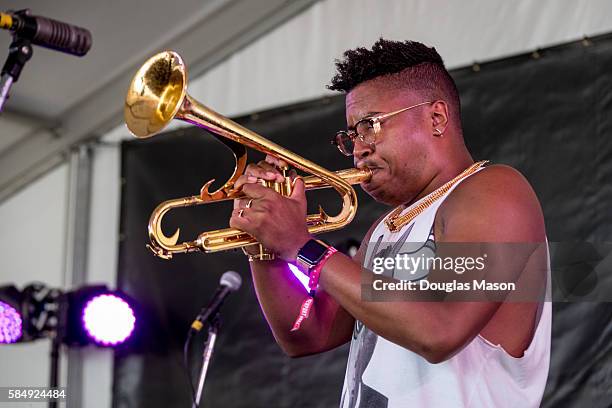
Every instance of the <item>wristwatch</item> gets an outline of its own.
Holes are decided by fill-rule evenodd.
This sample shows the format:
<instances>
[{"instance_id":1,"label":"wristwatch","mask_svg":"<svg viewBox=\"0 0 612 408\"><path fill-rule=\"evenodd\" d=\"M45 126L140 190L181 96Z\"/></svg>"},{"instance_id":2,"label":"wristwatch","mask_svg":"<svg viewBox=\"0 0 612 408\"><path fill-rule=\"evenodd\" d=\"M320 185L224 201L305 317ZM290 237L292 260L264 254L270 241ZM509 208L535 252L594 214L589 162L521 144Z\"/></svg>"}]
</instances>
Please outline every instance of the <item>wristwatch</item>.
<instances>
[{"instance_id":1,"label":"wristwatch","mask_svg":"<svg viewBox=\"0 0 612 408\"><path fill-rule=\"evenodd\" d=\"M298 252L296 262L299 267L308 275L310 274L310 270L320 262L323 258L328 250L329 246L322 241L314 239L310 239Z\"/></svg>"}]
</instances>

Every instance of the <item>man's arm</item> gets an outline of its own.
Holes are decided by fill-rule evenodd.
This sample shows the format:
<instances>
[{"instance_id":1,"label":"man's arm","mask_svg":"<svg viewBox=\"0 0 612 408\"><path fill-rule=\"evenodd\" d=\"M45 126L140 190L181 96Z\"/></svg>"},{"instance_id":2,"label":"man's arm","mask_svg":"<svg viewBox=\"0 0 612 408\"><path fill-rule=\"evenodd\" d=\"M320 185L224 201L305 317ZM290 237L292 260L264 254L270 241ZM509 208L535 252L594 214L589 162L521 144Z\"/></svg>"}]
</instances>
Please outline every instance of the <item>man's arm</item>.
<instances>
[{"instance_id":1,"label":"man's arm","mask_svg":"<svg viewBox=\"0 0 612 408\"><path fill-rule=\"evenodd\" d=\"M310 317L302 323L300 330L292 332L290 331L299 312L302 303L307 295L307 291L288 268L286 262L279 260L274 261L252 262L251 267L256 294L263 312L277 342L286 354L292 357L304 356L321 352L332 349L349 341L352 331L354 320L333 298L323 290L317 291L314 306L311 310Z\"/></svg>"},{"instance_id":2,"label":"man's arm","mask_svg":"<svg viewBox=\"0 0 612 408\"><path fill-rule=\"evenodd\" d=\"M257 261L251 262L251 268L256 294L265 316L277 342L286 354L293 357L299 357L323 352L344 344L350 340L355 320L341 305L322 288L316 291L314 306L311 310L310 317L302 323L301 330L290 332L301 305L307 294L306 290L289 269L286 262L281 260L273 261ZM362 264L370 237L381 217L369 229L352 261L357 264Z\"/></svg>"}]
</instances>

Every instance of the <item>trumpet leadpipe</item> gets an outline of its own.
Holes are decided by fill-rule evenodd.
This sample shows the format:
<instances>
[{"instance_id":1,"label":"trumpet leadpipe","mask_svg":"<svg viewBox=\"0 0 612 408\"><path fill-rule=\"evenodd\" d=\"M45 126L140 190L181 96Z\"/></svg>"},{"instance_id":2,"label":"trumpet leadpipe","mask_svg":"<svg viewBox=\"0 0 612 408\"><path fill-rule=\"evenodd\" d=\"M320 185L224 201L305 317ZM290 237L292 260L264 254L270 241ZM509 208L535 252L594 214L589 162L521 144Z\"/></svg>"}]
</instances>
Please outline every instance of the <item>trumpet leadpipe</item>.
<instances>
[{"instance_id":1,"label":"trumpet leadpipe","mask_svg":"<svg viewBox=\"0 0 612 408\"><path fill-rule=\"evenodd\" d=\"M352 185L368 181L372 175L372 171L368 168L361 169L355 168L351 168L334 172L335 175L341 178L348 183ZM312 190L316 189L329 188L330 186L318 176L311 176L303 177L306 190Z\"/></svg>"},{"instance_id":2,"label":"trumpet leadpipe","mask_svg":"<svg viewBox=\"0 0 612 408\"><path fill-rule=\"evenodd\" d=\"M354 168L348 168L350 169L345 169L334 172L335 175L341 178L349 184L353 185L368 181L371 178L372 172L369 168L360 169ZM302 177L306 190L313 190L331 188L331 186L318 176L310 175L308 176ZM245 195L239 190L233 190L229 195L221 200L238 199L245 198ZM261 180L262 184L273 189L275 184L280 184L273 182L269 182Z\"/></svg>"}]
</instances>

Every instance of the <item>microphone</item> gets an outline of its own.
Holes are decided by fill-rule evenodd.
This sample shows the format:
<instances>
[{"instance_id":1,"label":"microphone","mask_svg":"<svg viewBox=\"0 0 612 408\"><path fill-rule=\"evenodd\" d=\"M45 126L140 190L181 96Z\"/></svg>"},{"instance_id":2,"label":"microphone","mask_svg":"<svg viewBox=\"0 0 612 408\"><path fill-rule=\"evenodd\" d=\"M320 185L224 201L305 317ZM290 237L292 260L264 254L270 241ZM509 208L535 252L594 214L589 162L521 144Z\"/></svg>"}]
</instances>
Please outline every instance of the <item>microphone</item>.
<instances>
[{"instance_id":1,"label":"microphone","mask_svg":"<svg viewBox=\"0 0 612 408\"><path fill-rule=\"evenodd\" d=\"M220 277L219 285L208 306L203 308L191 325L190 335L200 331L203 327L205 322L215 317L218 311L222 305L225 299L229 294L238 290L242 283L241 275L234 271L227 271Z\"/></svg>"},{"instance_id":2,"label":"microphone","mask_svg":"<svg viewBox=\"0 0 612 408\"><path fill-rule=\"evenodd\" d=\"M89 30L45 17L29 15L29 9L16 12L0 13L0 28L12 31L14 35L31 41L33 44L52 49L77 56L84 56L89 50L92 44L92 37Z\"/></svg>"}]
</instances>

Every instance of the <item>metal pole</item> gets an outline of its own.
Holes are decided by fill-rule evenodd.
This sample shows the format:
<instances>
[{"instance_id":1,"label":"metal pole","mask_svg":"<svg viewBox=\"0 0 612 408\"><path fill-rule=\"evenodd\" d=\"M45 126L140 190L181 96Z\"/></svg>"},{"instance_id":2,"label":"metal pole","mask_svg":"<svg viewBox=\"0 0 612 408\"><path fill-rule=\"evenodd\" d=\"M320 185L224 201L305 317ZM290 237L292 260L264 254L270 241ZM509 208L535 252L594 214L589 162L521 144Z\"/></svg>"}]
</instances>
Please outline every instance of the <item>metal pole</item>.
<instances>
[{"instance_id":1,"label":"metal pole","mask_svg":"<svg viewBox=\"0 0 612 408\"><path fill-rule=\"evenodd\" d=\"M65 282L67 287L79 287L87 282L87 269L89 234L89 218L91 199L92 160L92 148L88 145L79 145L71 154L69 166L70 178L69 184L68 215L68 224L66 240L66 253ZM67 361L65 382L71 388L66 403L67 408L79 408L85 405L82 392L83 386L83 350L78 348L66 348Z\"/></svg>"},{"instance_id":2,"label":"metal pole","mask_svg":"<svg viewBox=\"0 0 612 408\"><path fill-rule=\"evenodd\" d=\"M57 388L59 385L60 363L60 355L61 339L56 333L51 340L50 361L50 374L49 387L53 388ZM57 400L51 399L48 405L49 408L57 408L58 404Z\"/></svg>"},{"instance_id":3,"label":"metal pole","mask_svg":"<svg viewBox=\"0 0 612 408\"><path fill-rule=\"evenodd\" d=\"M1 78L0 79L0 112L2 112L3 108L4 105L8 97L9 91L14 81L12 76L11 75L7 73L8 74L3 74Z\"/></svg>"},{"instance_id":4,"label":"metal pole","mask_svg":"<svg viewBox=\"0 0 612 408\"><path fill-rule=\"evenodd\" d=\"M201 398L203 392L203 388L209 364L211 359L220 325L219 313L213 320L208 329L208 336L203 353L203 360L199 378L198 387L196 395L195 401L192 405L192 408L195 408L199 407Z\"/></svg>"}]
</instances>

